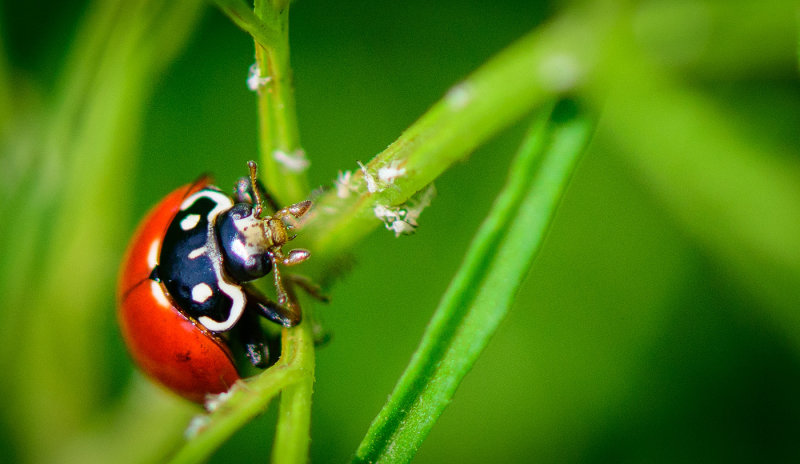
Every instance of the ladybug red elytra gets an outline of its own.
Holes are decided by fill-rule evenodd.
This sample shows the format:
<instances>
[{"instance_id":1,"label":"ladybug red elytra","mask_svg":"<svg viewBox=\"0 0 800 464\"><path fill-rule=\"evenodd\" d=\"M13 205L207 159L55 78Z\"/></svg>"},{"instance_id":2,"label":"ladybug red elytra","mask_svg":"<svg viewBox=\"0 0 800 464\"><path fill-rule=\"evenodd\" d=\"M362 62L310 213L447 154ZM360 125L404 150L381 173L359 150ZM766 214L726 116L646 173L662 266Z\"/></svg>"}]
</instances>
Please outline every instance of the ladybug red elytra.
<instances>
[{"instance_id":1,"label":"ladybug red elytra","mask_svg":"<svg viewBox=\"0 0 800 464\"><path fill-rule=\"evenodd\" d=\"M295 237L288 234L296 219L301 217L310 209L311 201L303 201L279 210L256 179L256 164L250 161L250 176L237 181L232 197L212 185L210 178L204 177L171 193L149 212L136 231L123 260L118 285L118 317L123 337L134 360L145 373L176 393L199 404L209 395L227 391L240 376L232 349L241 347L252 365L263 368L272 363L269 346L274 342L259 326L259 315L288 328L298 324L301 316L289 302L277 264L293 265L308 259L309 251L296 249L284 255L281 247ZM273 302L248 282L266 275L273 271L278 300ZM276 211L271 215L264 214L264 200Z\"/></svg>"}]
</instances>

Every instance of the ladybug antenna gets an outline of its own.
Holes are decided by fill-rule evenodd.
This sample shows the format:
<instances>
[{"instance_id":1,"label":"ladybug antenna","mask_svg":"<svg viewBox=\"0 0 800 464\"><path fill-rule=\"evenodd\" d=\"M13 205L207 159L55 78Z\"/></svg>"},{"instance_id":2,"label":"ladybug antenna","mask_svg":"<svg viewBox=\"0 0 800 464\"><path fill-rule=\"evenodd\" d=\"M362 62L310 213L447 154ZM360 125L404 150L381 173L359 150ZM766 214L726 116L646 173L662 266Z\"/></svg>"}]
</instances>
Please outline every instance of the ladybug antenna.
<instances>
[{"instance_id":1,"label":"ladybug antenna","mask_svg":"<svg viewBox=\"0 0 800 464\"><path fill-rule=\"evenodd\" d=\"M251 185L254 197L254 213L256 218L261 219L263 210L262 201L261 195L257 186L257 165L253 160L247 162L249 170Z\"/></svg>"}]
</instances>

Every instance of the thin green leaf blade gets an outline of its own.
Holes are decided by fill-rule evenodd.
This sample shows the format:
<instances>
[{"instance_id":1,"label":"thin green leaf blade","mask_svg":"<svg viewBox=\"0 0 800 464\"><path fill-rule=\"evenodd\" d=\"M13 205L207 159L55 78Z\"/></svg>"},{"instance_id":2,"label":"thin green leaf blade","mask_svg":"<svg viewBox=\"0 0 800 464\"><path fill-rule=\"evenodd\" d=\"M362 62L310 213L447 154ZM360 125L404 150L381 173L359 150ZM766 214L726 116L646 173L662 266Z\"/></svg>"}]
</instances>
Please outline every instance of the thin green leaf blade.
<instances>
[{"instance_id":1,"label":"thin green leaf blade","mask_svg":"<svg viewBox=\"0 0 800 464\"><path fill-rule=\"evenodd\" d=\"M462 265L436 311L418 349L387 403L374 421L356 453L354 462L407 462L411 460L434 424L451 400L459 384L470 369L507 313L532 261L540 248L563 192L594 127L593 120L578 110L572 102L564 102L538 120L526 138L512 167L508 182L476 236Z\"/></svg>"}]
</instances>

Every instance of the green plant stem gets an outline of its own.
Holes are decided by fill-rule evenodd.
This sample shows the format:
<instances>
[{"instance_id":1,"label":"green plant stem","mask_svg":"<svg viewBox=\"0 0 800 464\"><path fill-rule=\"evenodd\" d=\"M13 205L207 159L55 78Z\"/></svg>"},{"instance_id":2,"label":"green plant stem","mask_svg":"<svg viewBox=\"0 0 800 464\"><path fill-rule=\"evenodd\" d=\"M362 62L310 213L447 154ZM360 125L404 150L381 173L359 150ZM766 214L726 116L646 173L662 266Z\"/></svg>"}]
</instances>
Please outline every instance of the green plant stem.
<instances>
[{"instance_id":1,"label":"green plant stem","mask_svg":"<svg viewBox=\"0 0 800 464\"><path fill-rule=\"evenodd\" d=\"M306 158L300 143L290 59L289 38L289 2L277 0L255 0L255 14L264 21L274 24L279 32L279 38L273 46L267 47L256 42L256 64L261 76L269 76L269 81L258 92L259 134L260 157L262 169L261 175L280 204L289 204L307 198L309 188L304 166L294 167L278 159L277 154L297 159L301 162ZM304 374L297 382L282 391L275 441L272 452L272 462L282 464L303 463L307 462L310 437L311 400L313 391L315 357L310 314L305 314L305 322L285 333L283 345L284 357Z\"/></svg>"},{"instance_id":2,"label":"green plant stem","mask_svg":"<svg viewBox=\"0 0 800 464\"><path fill-rule=\"evenodd\" d=\"M290 204L306 198L308 194L308 182L304 172L308 164L300 143L289 51L289 2L264 0L255 0L253 12L242 0L213 0L211 1L237 25L251 35L255 42L256 67L259 78L265 80L257 85L259 125L259 140L261 175L280 204ZM286 159L296 159L294 163Z\"/></svg>"},{"instance_id":3,"label":"green plant stem","mask_svg":"<svg viewBox=\"0 0 800 464\"><path fill-rule=\"evenodd\" d=\"M305 313L303 322L294 328L282 330L282 355L278 363L251 380L246 381L229 391L230 397L215 410L207 416L207 422L184 446L172 459L173 464L203 462L240 428L265 410L272 398L281 393L281 399L275 439L277 446L273 446L273 462L283 464L303 463L307 461L310 432L311 397L313 389L315 354L310 313Z\"/></svg>"},{"instance_id":4,"label":"green plant stem","mask_svg":"<svg viewBox=\"0 0 800 464\"><path fill-rule=\"evenodd\" d=\"M265 410L271 399L289 385L299 380L304 375L301 371L282 364L277 364L253 380L248 382L230 393L230 398L218 409L213 413L208 415L208 423L196 436L189 439L186 444L171 460L172 464L203 462L218 448L239 429Z\"/></svg>"},{"instance_id":5,"label":"green plant stem","mask_svg":"<svg viewBox=\"0 0 800 464\"><path fill-rule=\"evenodd\" d=\"M277 30L276 41L268 47L256 42L256 64L260 74L269 79L258 91L259 136L260 156L263 177L271 192L281 204L289 204L307 198L308 184L305 174L305 167L294 167L281 161L276 155L281 154L290 157L304 156L300 142L292 75L290 63L289 36L289 4L276 6L265 0L256 0L255 5L255 15Z\"/></svg>"},{"instance_id":6,"label":"green plant stem","mask_svg":"<svg viewBox=\"0 0 800 464\"><path fill-rule=\"evenodd\" d=\"M374 205L399 205L432 181L456 161L462 159L477 147L527 113L558 95L576 87L590 71L597 57L599 45L607 23L605 14L600 14L591 21L567 17L542 27L524 37L501 52L454 87L384 151L366 165L371 176L377 176L378 169L393 166L406 170L390 184L380 184L377 192L369 192L362 171L355 172L351 183L352 193L342 196L334 189L317 199L315 212L304 225L302 244L317 255L334 261L342 250L347 249L381 223L373 214ZM318 262L323 269L328 262Z\"/></svg>"},{"instance_id":7,"label":"green plant stem","mask_svg":"<svg viewBox=\"0 0 800 464\"><path fill-rule=\"evenodd\" d=\"M300 144L290 62L288 29L289 3L280 1L256 0L253 13L245 12L243 3L233 0L215 0L216 4L236 23L254 36L257 76L262 82L257 82L259 124L260 174L280 204L289 204L307 197L308 185L304 172L306 165L286 162L286 158L294 158L302 163L305 157ZM223 419L216 419L217 414L211 414L212 422L209 429L190 441L177 458L176 462L195 462L180 460L206 456L239 427L266 407L271 397L282 390L276 437L277 446L273 446L273 461L280 463L301 463L307 461L310 424L311 399L314 377L314 351L310 323L306 322L284 332L282 347L283 353L280 363L260 376L272 387L259 392L237 393L236 395L253 395L259 398L246 402L226 402ZM292 374L292 383L270 383L273 369L288 369ZM263 29L270 31L269 40L261 40L253 32Z\"/></svg>"},{"instance_id":8,"label":"green plant stem","mask_svg":"<svg viewBox=\"0 0 800 464\"><path fill-rule=\"evenodd\" d=\"M516 292L540 247L570 177L590 138L594 124L592 120L569 103L558 106L551 120L549 111L539 119L527 136L510 172L509 180L477 234L462 265L439 305L417 350L387 403L376 418L358 449L354 461L360 463L390 462L395 463L409 462L436 421L450 402L459 384L470 369L509 310Z\"/></svg>"},{"instance_id":9,"label":"green plant stem","mask_svg":"<svg viewBox=\"0 0 800 464\"><path fill-rule=\"evenodd\" d=\"M251 381L247 382L231 391L228 400L212 413L208 415L208 423L196 435L188 440L183 448L169 461L174 464L203 462L209 458L211 454L238 430L255 417L263 412L273 397L289 386L301 380L305 374L302 370L282 363L278 363Z\"/></svg>"},{"instance_id":10,"label":"green plant stem","mask_svg":"<svg viewBox=\"0 0 800 464\"><path fill-rule=\"evenodd\" d=\"M272 462L276 464L301 464L307 462L310 436L311 400L313 391L315 360L314 342L310 314L304 314L305 322L293 329L287 331L283 346L289 350L287 354L289 361L302 375L296 382L286 387L282 392L275 438L272 453Z\"/></svg>"}]
</instances>

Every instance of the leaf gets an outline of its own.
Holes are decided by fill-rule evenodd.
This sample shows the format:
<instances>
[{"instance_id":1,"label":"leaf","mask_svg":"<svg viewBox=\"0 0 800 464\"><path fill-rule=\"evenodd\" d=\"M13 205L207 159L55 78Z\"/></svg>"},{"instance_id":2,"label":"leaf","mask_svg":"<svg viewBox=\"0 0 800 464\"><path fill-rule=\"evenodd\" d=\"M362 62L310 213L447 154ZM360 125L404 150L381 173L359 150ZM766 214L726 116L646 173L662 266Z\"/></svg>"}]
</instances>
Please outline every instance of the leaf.
<instances>
[{"instance_id":1,"label":"leaf","mask_svg":"<svg viewBox=\"0 0 800 464\"><path fill-rule=\"evenodd\" d=\"M527 136L512 166L507 184L475 237L464 261L437 309L416 352L390 398L371 426L355 457L354 462L409 462L438 418L452 400L456 390L511 307L514 297L542 243L572 172L592 133L593 121L579 110L573 102L560 103L537 120Z\"/></svg>"}]
</instances>

